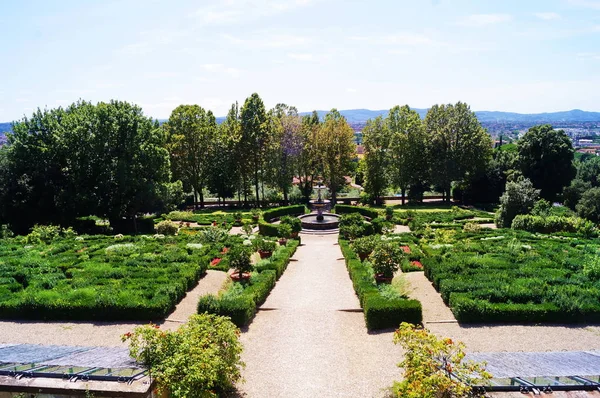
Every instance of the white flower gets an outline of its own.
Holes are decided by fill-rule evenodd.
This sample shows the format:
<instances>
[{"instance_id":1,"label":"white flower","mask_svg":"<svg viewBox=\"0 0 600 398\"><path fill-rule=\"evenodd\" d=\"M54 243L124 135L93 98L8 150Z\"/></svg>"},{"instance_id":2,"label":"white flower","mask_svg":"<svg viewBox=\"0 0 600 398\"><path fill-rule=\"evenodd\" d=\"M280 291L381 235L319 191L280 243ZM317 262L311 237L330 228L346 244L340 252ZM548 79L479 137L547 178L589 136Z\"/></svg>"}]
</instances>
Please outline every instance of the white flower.
<instances>
[{"instance_id":1,"label":"white flower","mask_svg":"<svg viewBox=\"0 0 600 398\"><path fill-rule=\"evenodd\" d=\"M189 243L185 246L192 249L200 249L204 246L200 243Z\"/></svg>"},{"instance_id":2,"label":"white flower","mask_svg":"<svg viewBox=\"0 0 600 398\"><path fill-rule=\"evenodd\" d=\"M119 240L124 238L124 235L122 234L118 234L114 236L114 239Z\"/></svg>"},{"instance_id":3,"label":"white flower","mask_svg":"<svg viewBox=\"0 0 600 398\"><path fill-rule=\"evenodd\" d=\"M252 241L249 239L247 239L243 241L243 245L246 246L250 246L252 245Z\"/></svg>"},{"instance_id":4,"label":"white flower","mask_svg":"<svg viewBox=\"0 0 600 398\"><path fill-rule=\"evenodd\" d=\"M255 235L251 235L249 236L248 237L249 240L253 240L257 237Z\"/></svg>"},{"instance_id":5,"label":"white flower","mask_svg":"<svg viewBox=\"0 0 600 398\"><path fill-rule=\"evenodd\" d=\"M155 238L153 239L164 239L165 237L165 235L163 234L156 234L152 236Z\"/></svg>"},{"instance_id":6,"label":"white flower","mask_svg":"<svg viewBox=\"0 0 600 398\"><path fill-rule=\"evenodd\" d=\"M84 238L80 236L79 236L75 238L75 241L84 241Z\"/></svg>"}]
</instances>

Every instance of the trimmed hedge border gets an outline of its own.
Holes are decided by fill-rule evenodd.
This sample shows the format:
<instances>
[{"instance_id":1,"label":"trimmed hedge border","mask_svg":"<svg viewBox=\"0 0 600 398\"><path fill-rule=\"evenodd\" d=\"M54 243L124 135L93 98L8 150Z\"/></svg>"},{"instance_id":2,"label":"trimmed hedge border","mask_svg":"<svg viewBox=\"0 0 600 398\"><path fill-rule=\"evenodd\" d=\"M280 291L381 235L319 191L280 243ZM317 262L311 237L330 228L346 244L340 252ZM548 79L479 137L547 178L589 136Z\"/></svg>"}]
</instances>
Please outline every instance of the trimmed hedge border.
<instances>
[{"instance_id":1,"label":"trimmed hedge border","mask_svg":"<svg viewBox=\"0 0 600 398\"><path fill-rule=\"evenodd\" d=\"M274 219L279 218L286 215L295 216L301 215L306 213L306 205L293 205L291 206L279 207L267 210L263 212L263 220L268 223Z\"/></svg>"},{"instance_id":2,"label":"trimmed hedge border","mask_svg":"<svg viewBox=\"0 0 600 398\"><path fill-rule=\"evenodd\" d=\"M355 206L337 204L334 208L334 213L339 214L358 213L362 215L371 219L374 219L380 216L378 210L370 208L365 207Z\"/></svg>"},{"instance_id":3,"label":"trimmed hedge border","mask_svg":"<svg viewBox=\"0 0 600 398\"><path fill-rule=\"evenodd\" d=\"M235 326L242 327L247 325L251 322L257 311L257 307L265 301L276 282L286 269L291 257L295 252L299 244L298 240L288 240L287 245L278 249L273 255L268 263L260 267L257 273L253 274L250 281L251 285L245 288L242 294L233 298L225 297L218 297L214 295L207 295L200 298L197 309L199 314L205 312L230 317Z\"/></svg>"},{"instance_id":4,"label":"trimmed hedge border","mask_svg":"<svg viewBox=\"0 0 600 398\"><path fill-rule=\"evenodd\" d=\"M358 257L350 247L349 242L339 238L339 245L344 256L346 265L356 293L358 296L362 309L363 307L366 324L369 330L396 328L403 322L418 324L422 323L422 308L421 304L418 300L410 299L388 299L382 296L372 277Z\"/></svg>"},{"instance_id":5,"label":"trimmed hedge border","mask_svg":"<svg viewBox=\"0 0 600 398\"><path fill-rule=\"evenodd\" d=\"M259 229L259 233L264 236L275 237L279 236L278 235L278 225L272 224L270 224L266 222L261 220L258 225Z\"/></svg>"}]
</instances>

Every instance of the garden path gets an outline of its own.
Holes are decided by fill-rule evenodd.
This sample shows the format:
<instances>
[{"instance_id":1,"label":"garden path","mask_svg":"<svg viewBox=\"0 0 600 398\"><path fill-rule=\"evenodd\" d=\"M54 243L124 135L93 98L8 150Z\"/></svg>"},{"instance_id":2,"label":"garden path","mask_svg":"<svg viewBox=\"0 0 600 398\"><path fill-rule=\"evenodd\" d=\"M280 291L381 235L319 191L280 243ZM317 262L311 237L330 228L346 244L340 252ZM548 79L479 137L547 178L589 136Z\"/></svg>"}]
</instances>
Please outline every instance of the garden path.
<instances>
[{"instance_id":1,"label":"garden path","mask_svg":"<svg viewBox=\"0 0 600 398\"><path fill-rule=\"evenodd\" d=\"M395 225L394 228L394 233L400 233L411 232L410 228L408 226L404 225Z\"/></svg>"},{"instance_id":2,"label":"garden path","mask_svg":"<svg viewBox=\"0 0 600 398\"><path fill-rule=\"evenodd\" d=\"M392 343L392 333L368 333L360 306L347 272L341 251L337 245L337 234L325 235L302 234L303 245L298 248L286 271L280 279L248 329L241 337L244 346L243 359L247 365L243 373L246 382L239 385L239 396L251 397L371 397L384 395L383 389L391 385L394 379L400 379L400 370L395 366L401 359L402 349Z\"/></svg>"},{"instance_id":3,"label":"garden path","mask_svg":"<svg viewBox=\"0 0 600 398\"><path fill-rule=\"evenodd\" d=\"M121 341L122 335L133 330L137 326L145 324L148 322L59 322L27 321L0 321L0 343L56 345L83 346L126 347L127 343ZM227 276L226 272L208 270L206 275L199 281L198 285L187 294L165 321L160 324L164 330L175 330L191 315L196 313L197 304L200 295L218 292Z\"/></svg>"}]
</instances>

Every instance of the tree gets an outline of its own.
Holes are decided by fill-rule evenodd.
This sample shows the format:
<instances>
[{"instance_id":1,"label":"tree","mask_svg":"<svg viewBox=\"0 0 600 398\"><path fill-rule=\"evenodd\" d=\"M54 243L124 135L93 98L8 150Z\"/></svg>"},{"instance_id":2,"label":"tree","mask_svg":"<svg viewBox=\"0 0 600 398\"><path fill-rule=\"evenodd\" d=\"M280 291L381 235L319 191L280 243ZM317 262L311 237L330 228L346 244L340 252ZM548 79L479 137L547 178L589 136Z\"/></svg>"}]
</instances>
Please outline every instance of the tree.
<instances>
[{"instance_id":1,"label":"tree","mask_svg":"<svg viewBox=\"0 0 600 398\"><path fill-rule=\"evenodd\" d=\"M585 218L595 223L600 223L600 187L596 187L585 191L576 207L577 212L580 217Z\"/></svg>"},{"instance_id":2,"label":"tree","mask_svg":"<svg viewBox=\"0 0 600 398\"><path fill-rule=\"evenodd\" d=\"M350 163L356 155L356 146L354 142L354 132L345 119L336 109L332 109L325 117L325 120L318 132L316 144L318 148L318 158L321 162L325 182L331 192L332 204L336 204L337 193L341 187L345 184L345 177L351 168Z\"/></svg>"},{"instance_id":3,"label":"tree","mask_svg":"<svg viewBox=\"0 0 600 398\"><path fill-rule=\"evenodd\" d=\"M574 176L576 171L573 163L574 151L570 140L563 130L555 130L549 125L533 126L518 142L518 162L523 175L531 180L534 186L541 190L541 196L550 201L555 201L556 195L562 192L563 187L569 185Z\"/></svg>"},{"instance_id":4,"label":"tree","mask_svg":"<svg viewBox=\"0 0 600 398\"><path fill-rule=\"evenodd\" d=\"M491 157L492 145L491 138L481 126L477 118L467 104L459 102L454 105L434 105L428 112L425 119L425 126L428 149L427 160L430 166L431 181L443 191L446 201L450 200L451 187L453 182L460 181L484 170Z\"/></svg>"},{"instance_id":5,"label":"tree","mask_svg":"<svg viewBox=\"0 0 600 398\"><path fill-rule=\"evenodd\" d=\"M198 105L179 105L172 113L165 127L169 135L169 146L173 173L176 179L181 179L185 187L193 190L195 204L200 195L200 206L204 208L204 199L203 190L207 183L211 161L211 155L216 136L217 126L215 118L211 111L206 111Z\"/></svg>"},{"instance_id":6,"label":"tree","mask_svg":"<svg viewBox=\"0 0 600 398\"><path fill-rule=\"evenodd\" d=\"M418 113L406 105L402 107L396 106L390 110L385 122L390 135L389 141L390 143L390 175L391 181L396 187L400 188L402 195L402 203L405 203L406 190L411 186L416 186L427 180L427 176L428 166L425 158L426 148L424 137L424 128L423 123Z\"/></svg>"},{"instance_id":7,"label":"tree","mask_svg":"<svg viewBox=\"0 0 600 398\"><path fill-rule=\"evenodd\" d=\"M268 155L269 165L269 181L281 190L283 194L284 203L288 205L288 196L296 170L296 165L303 148L303 138L301 134L302 124L302 119L298 114L297 109L284 104L278 104L274 109L269 112L269 118L272 124L272 137Z\"/></svg>"},{"instance_id":8,"label":"tree","mask_svg":"<svg viewBox=\"0 0 600 398\"><path fill-rule=\"evenodd\" d=\"M366 125L363 130L364 160L364 172L365 182L364 187L365 191L369 196L371 201L375 201L376 205L382 203L381 197L389 184L389 172L388 168L389 162L389 153L390 135L382 117L380 116L375 119L367 121Z\"/></svg>"},{"instance_id":9,"label":"tree","mask_svg":"<svg viewBox=\"0 0 600 398\"><path fill-rule=\"evenodd\" d=\"M243 150L240 155L247 159L250 165L254 180L257 207L260 203L259 186L259 176L262 170L263 166L265 151L268 141L267 117L264 104L262 100L257 93L254 93L246 99L241 111L240 120L241 118L241 135L240 144Z\"/></svg>"},{"instance_id":10,"label":"tree","mask_svg":"<svg viewBox=\"0 0 600 398\"><path fill-rule=\"evenodd\" d=\"M506 190L500 199L500 207L496 216L496 223L498 227L505 228L510 228L513 220L518 214L528 214L533 208L540 195L540 190L534 188L532 182L528 179L522 178L517 181L509 181L506 185Z\"/></svg>"},{"instance_id":11,"label":"tree","mask_svg":"<svg viewBox=\"0 0 600 398\"><path fill-rule=\"evenodd\" d=\"M312 114L302 117L302 123L300 133L300 139L302 148L296 164L300 190L304 198L307 205L313 192L313 184L318 174L323 172L318 168L323 166L319 158L319 151L318 140L321 124L317 112L313 110Z\"/></svg>"}]
</instances>

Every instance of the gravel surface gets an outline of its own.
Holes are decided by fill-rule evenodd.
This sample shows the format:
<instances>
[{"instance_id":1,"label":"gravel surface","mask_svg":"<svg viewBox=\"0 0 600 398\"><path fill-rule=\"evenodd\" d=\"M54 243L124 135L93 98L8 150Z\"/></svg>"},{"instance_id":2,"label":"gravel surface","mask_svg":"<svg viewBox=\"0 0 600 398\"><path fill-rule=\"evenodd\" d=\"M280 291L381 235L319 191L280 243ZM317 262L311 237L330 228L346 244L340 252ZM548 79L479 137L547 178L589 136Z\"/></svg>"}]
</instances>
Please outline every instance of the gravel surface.
<instances>
[{"instance_id":1,"label":"gravel surface","mask_svg":"<svg viewBox=\"0 0 600 398\"><path fill-rule=\"evenodd\" d=\"M25 321L0 321L0 344L7 343L84 346L103 346L126 347L126 343L121 342L122 335L147 322L129 322L125 323L105 322L47 322ZM195 313L199 296L210 293L217 293L227 276L223 271L208 270L206 275L199 281L198 285L187 294L177 306L174 312L164 321L160 324L163 329L174 330L191 315Z\"/></svg>"},{"instance_id":2,"label":"gravel surface","mask_svg":"<svg viewBox=\"0 0 600 398\"><path fill-rule=\"evenodd\" d=\"M395 225L394 228L394 233L400 233L411 232L410 228L408 226L404 225Z\"/></svg>"},{"instance_id":3,"label":"gravel surface","mask_svg":"<svg viewBox=\"0 0 600 398\"><path fill-rule=\"evenodd\" d=\"M411 291L410 296L422 302L425 327L437 334L464 342L469 352L536 352L559 351L572 351L600 349L600 326L572 325L521 325L459 324L451 321L454 317L450 310L443 302L440 296L421 271L405 274L411 285Z\"/></svg>"},{"instance_id":4,"label":"gravel surface","mask_svg":"<svg viewBox=\"0 0 600 398\"><path fill-rule=\"evenodd\" d=\"M373 334L367 332L362 312L351 312L360 308L337 243L337 235L314 235L302 234L303 245L299 247L292 261L242 338L244 345L243 360L248 364L243 373L246 382L239 385L239 396L251 397L370 397L383 396L385 388L391 385L394 379L400 379L400 371L396 366L402 356L401 348L392 344L392 332Z\"/></svg>"}]
</instances>

